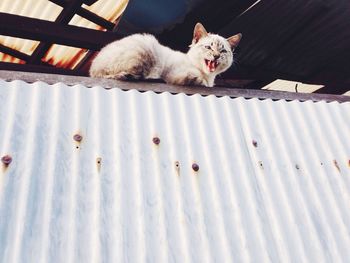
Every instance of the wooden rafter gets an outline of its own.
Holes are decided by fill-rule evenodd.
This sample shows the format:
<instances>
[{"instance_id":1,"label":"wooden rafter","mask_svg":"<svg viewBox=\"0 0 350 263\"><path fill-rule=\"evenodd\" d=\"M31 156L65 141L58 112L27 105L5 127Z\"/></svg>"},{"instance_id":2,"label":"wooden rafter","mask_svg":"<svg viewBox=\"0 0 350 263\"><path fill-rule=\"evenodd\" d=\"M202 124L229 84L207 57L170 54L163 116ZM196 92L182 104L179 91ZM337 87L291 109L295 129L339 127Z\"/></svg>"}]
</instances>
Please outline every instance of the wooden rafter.
<instances>
[{"instance_id":1,"label":"wooden rafter","mask_svg":"<svg viewBox=\"0 0 350 263\"><path fill-rule=\"evenodd\" d=\"M29 60L30 56L24 53L12 48L8 47L4 45L0 44L0 52L7 54L11 56L22 60L25 61Z\"/></svg>"},{"instance_id":2,"label":"wooden rafter","mask_svg":"<svg viewBox=\"0 0 350 263\"><path fill-rule=\"evenodd\" d=\"M99 0L84 0L84 2L83 0L84 4L91 6L93 4Z\"/></svg>"},{"instance_id":3,"label":"wooden rafter","mask_svg":"<svg viewBox=\"0 0 350 263\"><path fill-rule=\"evenodd\" d=\"M120 38L116 33L106 32L69 25L64 25L49 21L15 15L0 12L0 35L4 35L40 41L51 42L63 45L89 49L92 50L99 50L104 46L109 43Z\"/></svg>"},{"instance_id":4,"label":"wooden rafter","mask_svg":"<svg viewBox=\"0 0 350 263\"><path fill-rule=\"evenodd\" d=\"M63 9L56 19L55 22L63 25L68 24L73 17L81 6L83 4L84 0L73 0L68 3ZM39 64L41 60L45 55L48 51L54 42L41 42L34 51L27 63L32 64Z\"/></svg>"},{"instance_id":5,"label":"wooden rafter","mask_svg":"<svg viewBox=\"0 0 350 263\"><path fill-rule=\"evenodd\" d=\"M86 9L82 7L78 8L78 9L76 14L98 25L108 30L112 30L114 28L115 24L109 21ZM64 7L69 3L63 0L49 0L52 2L62 7Z\"/></svg>"},{"instance_id":6,"label":"wooden rafter","mask_svg":"<svg viewBox=\"0 0 350 263\"><path fill-rule=\"evenodd\" d=\"M48 64L44 65L23 64L4 62L0 62L0 71L15 71L32 72L39 73L37 72L44 73L49 73L53 74L66 75L82 76L86 75L84 73L79 71L61 68L55 67L51 65Z\"/></svg>"},{"instance_id":7,"label":"wooden rafter","mask_svg":"<svg viewBox=\"0 0 350 263\"><path fill-rule=\"evenodd\" d=\"M334 82L330 83L327 83L323 85L325 86L315 91L314 93L323 94L343 94L348 91L350 90L350 83L339 83Z\"/></svg>"}]
</instances>

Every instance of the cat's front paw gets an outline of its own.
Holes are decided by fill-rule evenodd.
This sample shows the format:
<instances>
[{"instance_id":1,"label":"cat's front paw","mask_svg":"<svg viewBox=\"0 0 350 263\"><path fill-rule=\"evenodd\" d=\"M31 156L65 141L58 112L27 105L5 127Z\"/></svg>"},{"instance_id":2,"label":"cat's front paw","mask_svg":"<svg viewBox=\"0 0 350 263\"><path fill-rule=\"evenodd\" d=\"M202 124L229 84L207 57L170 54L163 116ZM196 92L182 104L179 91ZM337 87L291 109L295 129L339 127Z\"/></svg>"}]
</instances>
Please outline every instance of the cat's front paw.
<instances>
[{"instance_id":1,"label":"cat's front paw","mask_svg":"<svg viewBox=\"0 0 350 263\"><path fill-rule=\"evenodd\" d=\"M209 83L206 81L202 83L203 86L212 88L213 86L214 88L214 83Z\"/></svg>"},{"instance_id":2,"label":"cat's front paw","mask_svg":"<svg viewBox=\"0 0 350 263\"><path fill-rule=\"evenodd\" d=\"M214 79L209 79L211 80L206 81L208 80L205 80L204 86L209 87L214 87L215 83L214 84Z\"/></svg>"}]
</instances>

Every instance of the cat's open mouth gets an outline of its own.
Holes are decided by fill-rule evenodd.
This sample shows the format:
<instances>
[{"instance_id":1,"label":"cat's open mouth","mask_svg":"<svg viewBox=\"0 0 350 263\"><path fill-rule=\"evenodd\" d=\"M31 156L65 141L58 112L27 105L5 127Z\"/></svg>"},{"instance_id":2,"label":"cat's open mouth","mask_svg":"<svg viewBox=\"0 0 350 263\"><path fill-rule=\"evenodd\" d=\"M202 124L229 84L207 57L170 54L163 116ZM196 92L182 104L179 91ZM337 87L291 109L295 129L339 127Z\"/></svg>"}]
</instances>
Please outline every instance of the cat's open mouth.
<instances>
[{"instance_id":1,"label":"cat's open mouth","mask_svg":"<svg viewBox=\"0 0 350 263\"><path fill-rule=\"evenodd\" d=\"M214 72L217 66L218 66L218 62L210 60L205 59L205 63L207 66L210 72Z\"/></svg>"}]
</instances>

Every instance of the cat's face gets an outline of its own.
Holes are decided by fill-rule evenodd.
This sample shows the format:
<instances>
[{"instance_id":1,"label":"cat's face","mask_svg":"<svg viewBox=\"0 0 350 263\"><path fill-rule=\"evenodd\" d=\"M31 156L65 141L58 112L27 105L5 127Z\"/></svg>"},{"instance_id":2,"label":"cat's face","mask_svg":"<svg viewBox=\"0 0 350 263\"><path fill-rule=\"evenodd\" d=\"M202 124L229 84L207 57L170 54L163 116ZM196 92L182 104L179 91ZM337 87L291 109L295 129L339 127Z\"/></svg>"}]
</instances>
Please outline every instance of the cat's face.
<instances>
[{"instance_id":1,"label":"cat's face","mask_svg":"<svg viewBox=\"0 0 350 263\"><path fill-rule=\"evenodd\" d=\"M235 35L227 39L215 34L208 34L202 25L199 23L195 26L193 41L191 45L188 53L193 63L195 63L197 67L201 68L204 73L209 74L218 74L225 71L232 65L233 59L233 51L237 46L241 38L241 34Z\"/></svg>"}]
</instances>

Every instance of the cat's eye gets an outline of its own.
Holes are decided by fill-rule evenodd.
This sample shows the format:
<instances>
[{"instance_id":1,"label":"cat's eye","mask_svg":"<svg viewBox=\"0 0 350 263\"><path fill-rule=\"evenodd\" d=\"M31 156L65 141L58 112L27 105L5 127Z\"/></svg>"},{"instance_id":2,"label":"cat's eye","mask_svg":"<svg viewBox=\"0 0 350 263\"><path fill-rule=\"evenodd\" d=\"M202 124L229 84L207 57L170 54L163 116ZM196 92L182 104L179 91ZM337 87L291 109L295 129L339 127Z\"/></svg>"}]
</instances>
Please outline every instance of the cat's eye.
<instances>
[{"instance_id":1,"label":"cat's eye","mask_svg":"<svg viewBox=\"0 0 350 263\"><path fill-rule=\"evenodd\" d=\"M204 47L207 49L211 49L211 46L208 45Z\"/></svg>"},{"instance_id":2,"label":"cat's eye","mask_svg":"<svg viewBox=\"0 0 350 263\"><path fill-rule=\"evenodd\" d=\"M227 53L227 50L223 49L222 51L221 49L221 53Z\"/></svg>"}]
</instances>

